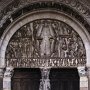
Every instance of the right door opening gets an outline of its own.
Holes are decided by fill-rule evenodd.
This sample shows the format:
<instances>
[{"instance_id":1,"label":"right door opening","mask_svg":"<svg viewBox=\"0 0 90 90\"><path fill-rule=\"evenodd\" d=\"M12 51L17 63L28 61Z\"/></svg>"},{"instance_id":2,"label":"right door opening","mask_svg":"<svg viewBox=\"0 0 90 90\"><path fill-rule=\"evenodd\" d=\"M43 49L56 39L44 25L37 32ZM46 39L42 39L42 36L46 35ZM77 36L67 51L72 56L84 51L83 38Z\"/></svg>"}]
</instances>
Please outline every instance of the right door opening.
<instances>
[{"instance_id":1,"label":"right door opening","mask_svg":"<svg viewBox=\"0 0 90 90\"><path fill-rule=\"evenodd\" d=\"M79 89L80 87L79 83L80 81L79 76L77 68L59 68L61 69L57 68L59 69L51 69L50 74L50 80L51 86L51 90L81 90Z\"/></svg>"}]
</instances>

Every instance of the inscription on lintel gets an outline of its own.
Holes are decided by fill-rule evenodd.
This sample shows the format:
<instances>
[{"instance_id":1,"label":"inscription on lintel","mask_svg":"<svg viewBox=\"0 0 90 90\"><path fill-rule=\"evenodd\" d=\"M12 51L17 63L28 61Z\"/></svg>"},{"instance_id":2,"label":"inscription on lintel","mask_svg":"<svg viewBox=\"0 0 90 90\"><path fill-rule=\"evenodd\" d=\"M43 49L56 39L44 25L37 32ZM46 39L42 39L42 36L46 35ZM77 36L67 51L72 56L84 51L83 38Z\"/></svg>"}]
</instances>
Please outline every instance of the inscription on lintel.
<instances>
[{"instance_id":1,"label":"inscription on lintel","mask_svg":"<svg viewBox=\"0 0 90 90\"><path fill-rule=\"evenodd\" d=\"M45 67L51 67L55 68L64 67L71 67L84 66L86 62L86 60L84 59L63 59L57 58L59 59L54 58L56 59L52 58L54 59L11 59L7 61L7 66L13 65L12 66L17 68L18 67L22 68L20 67L24 68L22 67L33 68L37 68L42 67L40 68Z\"/></svg>"}]
</instances>

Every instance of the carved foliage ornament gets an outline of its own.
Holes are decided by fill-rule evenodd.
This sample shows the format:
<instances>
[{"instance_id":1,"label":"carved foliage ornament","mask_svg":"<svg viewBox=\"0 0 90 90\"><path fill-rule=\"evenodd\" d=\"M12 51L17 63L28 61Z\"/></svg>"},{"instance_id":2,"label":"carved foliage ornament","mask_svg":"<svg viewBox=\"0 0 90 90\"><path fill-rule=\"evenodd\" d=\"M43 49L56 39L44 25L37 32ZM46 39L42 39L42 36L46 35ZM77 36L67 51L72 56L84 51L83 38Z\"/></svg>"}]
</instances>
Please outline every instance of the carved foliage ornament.
<instances>
[{"instance_id":1,"label":"carved foliage ornament","mask_svg":"<svg viewBox=\"0 0 90 90\"><path fill-rule=\"evenodd\" d=\"M71 27L64 23L60 21L48 19L43 19L41 20L36 20L25 25L18 30L12 37L7 47L6 54L6 64L7 66L22 67L36 67L34 68L41 67L56 67L77 66L81 66L86 64L86 53L84 45L81 38L80 37Z\"/></svg>"}]
</instances>

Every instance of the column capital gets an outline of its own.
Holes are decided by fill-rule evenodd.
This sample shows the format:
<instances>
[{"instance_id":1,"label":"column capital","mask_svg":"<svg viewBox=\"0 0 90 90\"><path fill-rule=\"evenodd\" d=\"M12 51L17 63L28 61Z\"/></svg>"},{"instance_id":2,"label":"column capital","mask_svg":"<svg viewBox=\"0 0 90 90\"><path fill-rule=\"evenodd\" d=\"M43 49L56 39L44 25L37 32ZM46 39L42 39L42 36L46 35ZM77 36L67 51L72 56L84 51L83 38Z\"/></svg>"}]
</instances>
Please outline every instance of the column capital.
<instances>
[{"instance_id":1,"label":"column capital","mask_svg":"<svg viewBox=\"0 0 90 90\"><path fill-rule=\"evenodd\" d=\"M4 74L4 77L12 77L13 71L14 68L12 67L6 67L6 70Z\"/></svg>"},{"instance_id":2,"label":"column capital","mask_svg":"<svg viewBox=\"0 0 90 90\"><path fill-rule=\"evenodd\" d=\"M90 71L90 67L87 67L87 70Z\"/></svg>"},{"instance_id":3,"label":"column capital","mask_svg":"<svg viewBox=\"0 0 90 90\"><path fill-rule=\"evenodd\" d=\"M81 66L77 68L78 70L78 74L79 72L80 77L86 76L87 73L86 68L85 66Z\"/></svg>"},{"instance_id":4,"label":"column capital","mask_svg":"<svg viewBox=\"0 0 90 90\"><path fill-rule=\"evenodd\" d=\"M3 77L4 75L4 68L0 68L0 77Z\"/></svg>"},{"instance_id":5,"label":"column capital","mask_svg":"<svg viewBox=\"0 0 90 90\"><path fill-rule=\"evenodd\" d=\"M39 68L41 69L42 79L49 79L50 68Z\"/></svg>"},{"instance_id":6,"label":"column capital","mask_svg":"<svg viewBox=\"0 0 90 90\"><path fill-rule=\"evenodd\" d=\"M87 67L87 74L89 78L90 76L90 67Z\"/></svg>"}]
</instances>

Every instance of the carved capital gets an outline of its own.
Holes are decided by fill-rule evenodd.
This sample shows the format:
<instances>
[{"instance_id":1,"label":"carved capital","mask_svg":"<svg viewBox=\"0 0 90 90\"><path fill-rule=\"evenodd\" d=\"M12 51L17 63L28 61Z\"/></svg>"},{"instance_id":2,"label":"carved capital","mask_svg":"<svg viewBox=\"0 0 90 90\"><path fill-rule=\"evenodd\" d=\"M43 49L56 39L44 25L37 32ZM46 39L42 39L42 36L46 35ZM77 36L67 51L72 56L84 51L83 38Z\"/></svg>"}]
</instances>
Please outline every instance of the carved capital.
<instances>
[{"instance_id":1,"label":"carved capital","mask_svg":"<svg viewBox=\"0 0 90 90\"><path fill-rule=\"evenodd\" d=\"M86 68L84 67L78 67L78 72L80 77L86 76L87 72L86 73Z\"/></svg>"},{"instance_id":2,"label":"carved capital","mask_svg":"<svg viewBox=\"0 0 90 90\"><path fill-rule=\"evenodd\" d=\"M4 73L4 69L2 68L0 68L0 77L3 77Z\"/></svg>"},{"instance_id":3,"label":"carved capital","mask_svg":"<svg viewBox=\"0 0 90 90\"><path fill-rule=\"evenodd\" d=\"M87 67L87 74L89 78L90 76L90 67Z\"/></svg>"},{"instance_id":4,"label":"carved capital","mask_svg":"<svg viewBox=\"0 0 90 90\"><path fill-rule=\"evenodd\" d=\"M12 77L13 73L13 67L6 67L6 70L4 74L4 77Z\"/></svg>"},{"instance_id":5,"label":"carved capital","mask_svg":"<svg viewBox=\"0 0 90 90\"><path fill-rule=\"evenodd\" d=\"M45 79L49 79L50 69L51 68L42 68L41 71L43 81Z\"/></svg>"}]
</instances>

